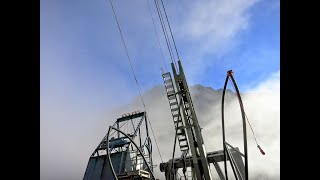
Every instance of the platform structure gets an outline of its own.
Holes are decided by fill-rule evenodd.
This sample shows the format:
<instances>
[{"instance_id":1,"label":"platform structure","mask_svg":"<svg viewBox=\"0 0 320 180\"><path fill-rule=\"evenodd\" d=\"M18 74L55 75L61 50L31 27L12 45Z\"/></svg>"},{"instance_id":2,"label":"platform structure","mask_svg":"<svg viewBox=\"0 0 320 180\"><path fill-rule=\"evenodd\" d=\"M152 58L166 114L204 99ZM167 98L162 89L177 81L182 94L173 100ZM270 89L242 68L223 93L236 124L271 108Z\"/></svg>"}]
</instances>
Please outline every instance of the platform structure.
<instances>
[{"instance_id":1,"label":"platform structure","mask_svg":"<svg viewBox=\"0 0 320 180\"><path fill-rule=\"evenodd\" d=\"M152 144L149 136L146 112L135 111L135 112L125 114L121 117L117 119L113 126L110 126L108 132L91 155L83 179L86 180L92 180L117 179L122 180L141 179L154 179L153 173L152 150Z\"/></svg>"}]
</instances>

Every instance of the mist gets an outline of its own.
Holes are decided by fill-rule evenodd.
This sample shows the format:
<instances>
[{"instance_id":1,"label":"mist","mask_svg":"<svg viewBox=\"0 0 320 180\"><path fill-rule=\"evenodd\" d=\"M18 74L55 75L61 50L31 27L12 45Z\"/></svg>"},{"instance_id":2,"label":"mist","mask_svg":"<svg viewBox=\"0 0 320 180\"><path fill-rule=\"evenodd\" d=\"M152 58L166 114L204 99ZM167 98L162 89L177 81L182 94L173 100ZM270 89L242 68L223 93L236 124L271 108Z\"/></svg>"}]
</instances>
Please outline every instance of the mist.
<instances>
[{"instance_id":1,"label":"mist","mask_svg":"<svg viewBox=\"0 0 320 180\"><path fill-rule=\"evenodd\" d=\"M63 106L49 109L42 104L41 113L41 171L41 179L47 180L56 179L82 179L84 174L89 157L103 137L106 133L109 126L113 124L118 117L125 113L138 110L142 111L144 110L139 96L125 105L107 109L104 113L77 111L77 107L73 107L74 111L66 113L69 117L63 117ZM264 82L242 94L242 98L246 114L247 115L259 143L266 153L266 155L261 155L256 145L248 123L247 124L248 151L249 153L249 171L251 179L280 179L280 92L279 73L277 73ZM191 95L202 132L207 152L222 150L221 111L221 103L222 89L214 89L210 87L205 87L201 85L190 86ZM174 140L174 128L169 106L166 96L164 86L157 85L142 95L146 105L149 120L151 121L153 130L159 146L163 161L171 160ZM228 86L228 90L225 99L225 109L226 141L232 145L238 147L243 153L242 132L242 122L238 99L233 92L232 86ZM158 165L155 169L155 176L160 179L164 179L164 173L159 172L159 164L161 161L153 138L151 134L153 145L153 154L154 164ZM216 171L212 168L213 179L218 179ZM175 157L180 156L179 148L177 148ZM85 121L90 121L90 125L82 126ZM51 116L48 118L49 111ZM220 165L223 170L223 164Z\"/></svg>"}]
</instances>

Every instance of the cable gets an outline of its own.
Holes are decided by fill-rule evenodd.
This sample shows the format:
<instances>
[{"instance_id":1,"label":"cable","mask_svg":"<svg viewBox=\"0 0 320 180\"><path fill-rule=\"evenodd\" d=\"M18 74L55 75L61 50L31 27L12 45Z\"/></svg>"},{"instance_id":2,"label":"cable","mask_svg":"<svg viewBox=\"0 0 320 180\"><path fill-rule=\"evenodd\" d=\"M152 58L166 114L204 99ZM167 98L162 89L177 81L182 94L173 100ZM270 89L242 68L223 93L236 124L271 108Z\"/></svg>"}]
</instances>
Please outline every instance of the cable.
<instances>
[{"instance_id":1,"label":"cable","mask_svg":"<svg viewBox=\"0 0 320 180\"><path fill-rule=\"evenodd\" d=\"M242 103L240 103L240 105L244 112L244 114L248 123L253 134L253 136L257 145L258 145L258 143L255 136L253 129L250 123L246 114L244 110L244 107ZM234 83L231 83L234 90L236 92L235 88L233 84Z\"/></svg>"},{"instance_id":2,"label":"cable","mask_svg":"<svg viewBox=\"0 0 320 180\"><path fill-rule=\"evenodd\" d=\"M173 56L172 49L170 45L170 42L169 42L166 30L165 25L163 21L162 14L158 4L157 0L154 0L156 7L159 19L160 19L161 26L164 34L168 50L169 50L169 52L172 62L174 61L173 58L174 58Z\"/></svg>"},{"instance_id":3,"label":"cable","mask_svg":"<svg viewBox=\"0 0 320 180\"><path fill-rule=\"evenodd\" d=\"M146 108L141 92L140 87L135 74L131 61L130 57L128 53L127 49L122 33L117 17L112 3L112 0L109 0L110 3L113 11L114 16L116 20L118 27L125 49L129 62L134 78L138 89L141 100L141 101L146 112ZM153 129L151 123L148 118L147 118L149 122L152 132L154 138L156 143L156 145L158 149L161 160L163 162L161 155L156 139L154 135Z\"/></svg>"},{"instance_id":4,"label":"cable","mask_svg":"<svg viewBox=\"0 0 320 180\"><path fill-rule=\"evenodd\" d=\"M258 143L254 132L250 122L249 121L249 120L244 110L244 107L242 102L240 100L240 105L243 110L244 115L245 115L247 121L253 134L253 136L258 148L263 155L265 155L265 153ZM236 90L233 84L234 83L231 83L234 90L236 93ZM234 75L232 75L234 80L234 82L236 82L234 78ZM240 94L239 95L240 97Z\"/></svg>"},{"instance_id":5,"label":"cable","mask_svg":"<svg viewBox=\"0 0 320 180\"><path fill-rule=\"evenodd\" d=\"M148 117L147 115L147 119L150 125L152 133L153 136L157 147L160 158L163 164L163 160L161 155L160 150L158 146L157 140L156 140L152 126L150 121Z\"/></svg>"},{"instance_id":6,"label":"cable","mask_svg":"<svg viewBox=\"0 0 320 180\"><path fill-rule=\"evenodd\" d=\"M125 41L124 40L122 33L121 28L118 21L114 8L112 2L112 0L109 0L113 11L114 16L116 20L119 31L121 36L122 42L123 42L127 57L128 57L129 62L133 75L139 91L140 95L143 105L144 105L143 99L142 99L139 85L134 71L131 61L130 56L129 56Z\"/></svg>"},{"instance_id":7,"label":"cable","mask_svg":"<svg viewBox=\"0 0 320 180\"><path fill-rule=\"evenodd\" d=\"M257 145L258 145L258 143L253 130L251 125L246 114L247 113L244 113L248 123L250 127L253 134L253 136L255 140Z\"/></svg>"},{"instance_id":8,"label":"cable","mask_svg":"<svg viewBox=\"0 0 320 180\"><path fill-rule=\"evenodd\" d=\"M169 52L172 62L173 63L175 63L174 57L173 54L169 39L167 33L164 22L163 21L162 14L158 4L157 0L154 0L157 10L158 14L161 24L162 28L166 41ZM177 65L175 64L176 66L177 68Z\"/></svg>"},{"instance_id":9,"label":"cable","mask_svg":"<svg viewBox=\"0 0 320 180\"><path fill-rule=\"evenodd\" d=\"M171 35L175 48L177 55L179 61L180 59L177 48L175 43L171 29L171 28L167 15L164 5L162 0L161 1L165 14L166 18L169 28Z\"/></svg>"},{"instance_id":10,"label":"cable","mask_svg":"<svg viewBox=\"0 0 320 180\"><path fill-rule=\"evenodd\" d=\"M171 47L171 42L170 42L166 27L165 23L164 22L160 8L161 7L158 7L160 12L159 18L161 19L159 20L163 22L163 27L164 25L166 39L168 39L168 43L172 54L173 60L173 62L178 72L178 70L179 70L177 65L176 62L173 52L172 48ZM171 30L171 29L166 13L163 3L162 1L162 6L164 10L166 17L167 23L169 26L171 34L172 39L174 43L175 46L175 44ZM155 0L156 5L159 6L157 0ZM177 53L178 58L179 61L179 57ZM176 51L177 52L177 48ZM159 15L159 12L158 13Z\"/></svg>"},{"instance_id":11,"label":"cable","mask_svg":"<svg viewBox=\"0 0 320 180\"><path fill-rule=\"evenodd\" d=\"M167 71L167 69L163 53L160 42L157 31L156 32L156 28L153 16L151 10L149 3L149 0L146 0L148 5L149 10L152 20L154 28L158 42L159 46L163 61L166 71Z\"/></svg>"}]
</instances>

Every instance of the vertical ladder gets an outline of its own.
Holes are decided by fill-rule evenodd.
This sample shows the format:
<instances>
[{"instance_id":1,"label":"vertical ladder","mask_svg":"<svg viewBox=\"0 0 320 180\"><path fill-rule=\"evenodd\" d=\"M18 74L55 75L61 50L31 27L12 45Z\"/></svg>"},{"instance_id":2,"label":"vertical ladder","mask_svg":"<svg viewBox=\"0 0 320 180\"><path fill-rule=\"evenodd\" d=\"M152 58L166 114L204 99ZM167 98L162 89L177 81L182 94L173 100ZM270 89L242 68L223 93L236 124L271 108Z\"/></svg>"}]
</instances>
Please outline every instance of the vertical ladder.
<instances>
[{"instance_id":1,"label":"vertical ladder","mask_svg":"<svg viewBox=\"0 0 320 180\"><path fill-rule=\"evenodd\" d=\"M176 93L177 95L177 93L173 84L172 78L170 72L168 72L163 74L162 75L167 95L167 97L169 101L170 108L173 119L174 125L175 125L176 135L178 139L179 143L180 150L181 150L183 154L187 154L189 150L189 147L186 134L184 129L185 127L182 120L180 113L180 105L177 99Z\"/></svg>"},{"instance_id":2,"label":"vertical ladder","mask_svg":"<svg viewBox=\"0 0 320 180\"><path fill-rule=\"evenodd\" d=\"M171 63L173 73L174 77L174 82L178 92L177 96L181 98L180 106L181 110L181 115L183 120L185 124L185 128L188 141L190 148L191 156L192 154L193 170L196 175L196 179L200 180L204 179L208 180L212 180L211 172L207 158L207 156L199 124L196 115L192 101L190 92L187 83L182 66L181 61L178 61L179 73L177 75L177 71L173 63Z\"/></svg>"}]
</instances>

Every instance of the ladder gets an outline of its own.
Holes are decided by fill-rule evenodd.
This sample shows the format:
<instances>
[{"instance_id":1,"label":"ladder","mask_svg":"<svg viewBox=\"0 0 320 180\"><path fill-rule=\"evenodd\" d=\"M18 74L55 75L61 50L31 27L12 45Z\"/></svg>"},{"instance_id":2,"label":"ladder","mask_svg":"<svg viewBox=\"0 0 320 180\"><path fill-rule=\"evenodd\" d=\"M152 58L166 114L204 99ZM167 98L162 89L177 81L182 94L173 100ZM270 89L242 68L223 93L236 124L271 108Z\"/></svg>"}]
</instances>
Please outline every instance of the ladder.
<instances>
[{"instance_id":1,"label":"ladder","mask_svg":"<svg viewBox=\"0 0 320 180\"><path fill-rule=\"evenodd\" d=\"M170 108L173 119L174 125L175 125L176 135L178 139L179 143L180 150L182 151L183 155L187 154L189 150L189 147L186 134L185 131L185 126L183 123L180 112L180 105L176 95L177 93L173 84L172 78L170 72L168 72L163 74L162 75L167 95L167 97L169 101Z\"/></svg>"}]
</instances>

